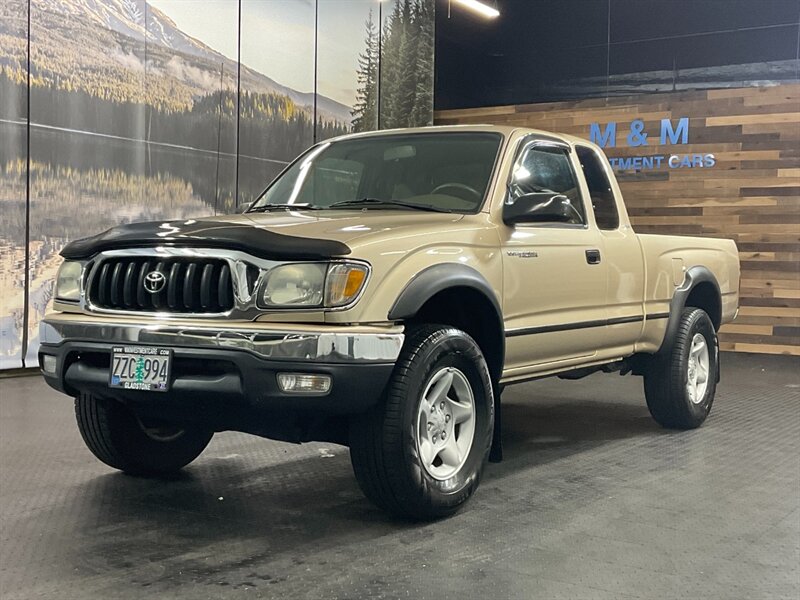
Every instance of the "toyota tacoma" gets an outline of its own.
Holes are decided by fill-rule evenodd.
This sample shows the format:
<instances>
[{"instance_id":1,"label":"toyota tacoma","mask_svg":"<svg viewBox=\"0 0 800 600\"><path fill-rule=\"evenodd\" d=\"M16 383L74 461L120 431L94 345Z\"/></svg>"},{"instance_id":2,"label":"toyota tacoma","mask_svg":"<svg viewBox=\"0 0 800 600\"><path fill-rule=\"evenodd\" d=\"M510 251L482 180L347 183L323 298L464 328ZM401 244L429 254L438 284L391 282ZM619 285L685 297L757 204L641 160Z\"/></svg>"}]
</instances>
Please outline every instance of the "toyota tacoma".
<instances>
[{"instance_id":1,"label":"toyota tacoma","mask_svg":"<svg viewBox=\"0 0 800 600\"><path fill-rule=\"evenodd\" d=\"M234 430L288 442L327 441L348 445L356 477L366 497L388 512L409 519L433 519L454 513L475 492L487 461L501 459L501 392L505 386L547 376L577 378L599 371L643 375L645 400L654 420L664 427L687 430L701 425L711 409L719 376L718 329L737 314L739 275L737 248L731 240L634 233L609 162L597 146L574 137L512 127L458 125L349 135L316 144L291 164L239 215L125 225L67 244L55 286L54 310L41 324L40 368L50 386L74 398L78 426L88 448L105 464L133 475L158 476L180 469L200 455L216 431Z\"/></svg>"}]
</instances>

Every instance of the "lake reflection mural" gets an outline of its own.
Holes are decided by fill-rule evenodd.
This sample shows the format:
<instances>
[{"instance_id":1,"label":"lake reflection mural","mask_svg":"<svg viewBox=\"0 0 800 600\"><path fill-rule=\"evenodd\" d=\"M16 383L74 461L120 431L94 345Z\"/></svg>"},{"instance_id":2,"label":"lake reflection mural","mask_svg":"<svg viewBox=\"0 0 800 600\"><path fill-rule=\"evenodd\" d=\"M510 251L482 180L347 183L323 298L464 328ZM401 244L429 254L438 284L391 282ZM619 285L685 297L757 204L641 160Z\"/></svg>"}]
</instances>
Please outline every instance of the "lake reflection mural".
<instances>
[{"instance_id":1,"label":"lake reflection mural","mask_svg":"<svg viewBox=\"0 0 800 600\"><path fill-rule=\"evenodd\" d=\"M0 5L0 331L0 369L36 365L39 321L50 306L61 247L71 240L91 235L120 223L197 217L235 211L238 204L253 200L294 157L317 141L352 131L377 128L375 35L379 14L378 0L94 0L31 0L31 32L27 32L28 0L4 0ZM381 97L393 125L425 125L432 121L433 0L397 0L382 3L384 35L388 39L406 38L405 44L393 43L382 59L416 66L415 77L406 77L408 91L393 82L390 95L416 98L404 122L398 121L397 103ZM29 36L31 49L29 78L27 48ZM30 121L26 111L30 92Z\"/></svg>"}]
</instances>

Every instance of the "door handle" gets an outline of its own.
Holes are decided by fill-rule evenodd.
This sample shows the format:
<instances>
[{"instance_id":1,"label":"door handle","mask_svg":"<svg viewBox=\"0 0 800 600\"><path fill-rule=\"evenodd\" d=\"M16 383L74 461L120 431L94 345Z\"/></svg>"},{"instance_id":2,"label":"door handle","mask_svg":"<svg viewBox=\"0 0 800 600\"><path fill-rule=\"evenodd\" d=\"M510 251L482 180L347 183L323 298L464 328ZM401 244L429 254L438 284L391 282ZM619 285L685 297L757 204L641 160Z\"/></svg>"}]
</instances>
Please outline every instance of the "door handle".
<instances>
[{"instance_id":1,"label":"door handle","mask_svg":"<svg viewBox=\"0 0 800 600\"><path fill-rule=\"evenodd\" d=\"M601 255L599 249L589 249L585 251L586 259L587 263L591 265L598 264L601 262Z\"/></svg>"}]
</instances>

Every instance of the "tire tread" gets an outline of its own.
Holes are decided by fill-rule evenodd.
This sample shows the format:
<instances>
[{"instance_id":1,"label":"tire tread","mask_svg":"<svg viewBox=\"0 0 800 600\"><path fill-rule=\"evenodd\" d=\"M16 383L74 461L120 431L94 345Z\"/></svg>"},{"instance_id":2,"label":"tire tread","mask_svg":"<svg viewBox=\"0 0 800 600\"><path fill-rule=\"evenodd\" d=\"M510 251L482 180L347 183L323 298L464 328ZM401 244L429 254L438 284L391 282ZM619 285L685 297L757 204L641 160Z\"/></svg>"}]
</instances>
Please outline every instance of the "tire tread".
<instances>
[{"instance_id":1,"label":"tire tread","mask_svg":"<svg viewBox=\"0 0 800 600\"><path fill-rule=\"evenodd\" d=\"M710 319L703 309L692 307L686 307L681 314L681 319L672 346L664 356L655 356L645 376L644 383L647 406L654 420L664 427L674 429L691 429L701 426L706 416L699 417L692 413L685 399L684 370L682 365L693 337L691 332L699 320L706 320L713 331ZM715 386L715 372L710 372L712 400ZM709 345L709 352L716 354L716 348ZM714 359L713 363L714 369L719 368Z\"/></svg>"},{"instance_id":2,"label":"tire tread","mask_svg":"<svg viewBox=\"0 0 800 600\"><path fill-rule=\"evenodd\" d=\"M164 442L151 440L141 429L133 413L125 406L113 400L83 393L76 397L74 403L76 419L80 433L87 447L100 461L113 468L135 475L164 475L178 470L196 458L205 449L214 432L194 428L185 430L185 434L176 440Z\"/></svg>"},{"instance_id":3,"label":"tire tread","mask_svg":"<svg viewBox=\"0 0 800 600\"><path fill-rule=\"evenodd\" d=\"M403 351L399 357L382 403L353 420L351 431L351 458L356 477L365 496L380 508L400 518L422 520L440 518L454 513L473 492L477 483L468 486L455 498L451 506L438 506L433 510L417 506L415 499L402 492L406 487L402 471L390 467L398 458L397 453L403 439L403 408L410 393L409 384L410 376L423 350L455 332L462 336L466 333L445 325L425 324L408 328Z\"/></svg>"}]
</instances>

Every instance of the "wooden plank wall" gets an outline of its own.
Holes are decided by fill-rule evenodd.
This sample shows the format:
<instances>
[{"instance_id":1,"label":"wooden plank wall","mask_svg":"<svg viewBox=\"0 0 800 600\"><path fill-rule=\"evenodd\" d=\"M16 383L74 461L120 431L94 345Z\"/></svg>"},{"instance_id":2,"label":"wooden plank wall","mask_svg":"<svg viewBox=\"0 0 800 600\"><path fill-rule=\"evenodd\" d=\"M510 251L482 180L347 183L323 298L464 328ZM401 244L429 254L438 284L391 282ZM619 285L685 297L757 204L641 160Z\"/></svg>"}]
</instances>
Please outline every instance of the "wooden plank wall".
<instances>
[{"instance_id":1,"label":"wooden plank wall","mask_svg":"<svg viewBox=\"0 0 800 600\"><path fill-rule=\"evenodd\" d=\"M627 97L436 112L436 124L487 123L527 126L590 138L590 123L617 122L617 146L605 148L609 157L627 157L658 154L714 154L717 164L711 168L688 168L617 171L633 226L638 232L728 237L737 242L742 265L741 308L738 319L721 330L721 348L729 350L800 355L800 84L782 86L636 95ZM658 146L661 119L670 118L676 126L678 118L689 117L689 145ZM629 148L625 142L633 119L643 119L650 146Z\"/></svg>"}]
</instances>

